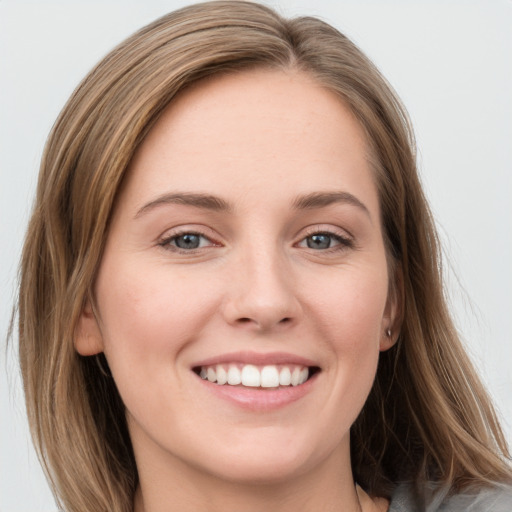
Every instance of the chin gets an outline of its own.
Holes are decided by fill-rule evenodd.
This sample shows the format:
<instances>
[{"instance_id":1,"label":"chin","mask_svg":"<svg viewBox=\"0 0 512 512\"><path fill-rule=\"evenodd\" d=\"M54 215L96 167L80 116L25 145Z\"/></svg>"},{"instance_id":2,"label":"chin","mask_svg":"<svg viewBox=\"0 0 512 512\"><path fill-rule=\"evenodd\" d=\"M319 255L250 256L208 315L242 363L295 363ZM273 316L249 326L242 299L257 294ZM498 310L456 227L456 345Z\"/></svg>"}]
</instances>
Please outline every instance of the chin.
<instances>
[{"instance_id":1,"label":"chin","mask_svg":"<svg viewBox=\"0 0 512 512\"><path fill-rule=\"evenodd\" d=\"M260 437L247 434L245 443L239 442L230 443L229 448L222 450L210 450L208 459L202 458L202 470L222 480L240 484L271 485L293 480L307 473L327 459L338 450L329 446L322 446L322 443L314 443L310 436L285 436L274 435L266 430Z\"/></svg>"},{"instance_id":2,"label":"chin","mask_svg":"<svg viewBox=\"0 0 512 512\"><path fill-rule=\"evenodd\" d=\"M217 467L213 470L216 477L222 480L243 485L267 485L282 484L283 482L290 481L307 472L310 465L307 461L299 457L293 458L288 455L282 456L270 455L266 457L261 454L252 458L249 456L243 461L239 455L237 460L225 460L221 468Z\"/></svg>"}]
</instances>

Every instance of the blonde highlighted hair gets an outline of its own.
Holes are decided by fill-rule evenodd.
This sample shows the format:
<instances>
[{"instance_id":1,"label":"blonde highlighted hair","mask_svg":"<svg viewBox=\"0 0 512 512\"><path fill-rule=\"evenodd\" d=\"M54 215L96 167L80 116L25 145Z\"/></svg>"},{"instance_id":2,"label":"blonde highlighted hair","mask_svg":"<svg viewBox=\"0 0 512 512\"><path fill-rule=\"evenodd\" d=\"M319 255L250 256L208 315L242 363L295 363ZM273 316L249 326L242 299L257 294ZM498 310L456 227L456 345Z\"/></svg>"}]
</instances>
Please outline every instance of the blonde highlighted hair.
<instances>
[{"instance_id":1,"label":"blonde highlighted hair","mask_svg":"<svg viewBox=\"0 0 512 512\"><path fill-rule=\"evenodd\" d=\"M380 73L352 42L325 22L312 18L284 19L269 8L250 2L222 1L190 6L165 16L137 32L107 55L80 84L58 118L48 140L42 161L35 204L23 250L19 299L19 349L28 413L34 440L58 501L70 512L131 512L138 476L121 401L104 356L80 357L72 345L76 323L92 287L104 247L114 202L134 152L172 98L192 83L215 74L241 72L250 68L297 69L334 93L351 109L366 133L373 160L389 261L400 277L397 289L403 309L398 344L381 356L373 389L351 432L353 476L372 495L389 496L399 481L435 481L457 490L511 480L508 449L490 401L462 347L448 312L443 290L439 245L433 221L416 172L413 135L404 108Z\"/></svg>"}]
</instances>

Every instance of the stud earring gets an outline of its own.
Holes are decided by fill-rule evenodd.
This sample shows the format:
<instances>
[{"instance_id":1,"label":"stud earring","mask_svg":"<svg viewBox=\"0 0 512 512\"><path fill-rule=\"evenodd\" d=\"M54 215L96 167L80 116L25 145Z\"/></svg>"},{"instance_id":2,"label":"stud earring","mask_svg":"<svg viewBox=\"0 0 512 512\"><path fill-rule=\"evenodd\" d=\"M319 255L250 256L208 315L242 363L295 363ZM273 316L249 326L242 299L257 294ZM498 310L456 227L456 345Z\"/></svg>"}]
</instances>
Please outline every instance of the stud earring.
<instances>
[{"instance_id":1,"label":"stud earring","mask_svg":"<svg viewBox=\"0 0 512 512\"><path fill-rule=\"evenodd\" d=\"M388 328L385 333L387 337L391 337L392 333L391 329L389 328Z\"/></svg>"}]
</instances>

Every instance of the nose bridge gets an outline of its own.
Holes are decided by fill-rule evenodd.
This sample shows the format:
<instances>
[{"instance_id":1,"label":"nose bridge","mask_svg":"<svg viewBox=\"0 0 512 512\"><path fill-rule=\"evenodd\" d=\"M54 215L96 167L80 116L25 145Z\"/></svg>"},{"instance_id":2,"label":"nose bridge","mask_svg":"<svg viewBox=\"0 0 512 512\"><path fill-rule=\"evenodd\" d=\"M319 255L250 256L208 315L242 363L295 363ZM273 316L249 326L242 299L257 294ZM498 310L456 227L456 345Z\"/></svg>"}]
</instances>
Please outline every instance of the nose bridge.
<instances>
[{"instance_id":1,"label":"nose bridge","mask_svg":"<svg viewBox=\"0 0 512 512\"><path fill-rule=\"evenodd\" d=\"M247 324L259 329L268 329L276 325L287 323L296 318L299 309L290 266L287 258L279 244L266 238L266 240L253 240L238 251L237 257L226 310L229 323Z\"/></svg>"}]
</instances>

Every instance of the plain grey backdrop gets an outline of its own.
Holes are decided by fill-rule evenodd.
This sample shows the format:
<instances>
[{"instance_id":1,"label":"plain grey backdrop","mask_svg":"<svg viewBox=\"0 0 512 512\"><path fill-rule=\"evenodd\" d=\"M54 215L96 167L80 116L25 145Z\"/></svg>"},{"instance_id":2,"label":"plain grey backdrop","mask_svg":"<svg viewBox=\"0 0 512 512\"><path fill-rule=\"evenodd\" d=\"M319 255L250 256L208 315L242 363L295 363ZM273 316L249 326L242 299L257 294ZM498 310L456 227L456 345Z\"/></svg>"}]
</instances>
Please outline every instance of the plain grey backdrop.
<instances>
[{"instance_id":1,"label":"plain grey backdrop","mask_svg":"<svg viewBox=\"0 0 512 512\"><path fill-rule=\"evenodd\" d=\"M504 0L421 1L417 0L279 0L266 2L287 15L304 14L320 16L347 34L372 58L400 95L410 113L417 135L421 174L444 243L450 299L460 332L496 403L506 428L508 439L512 440L512 127L512 1ZM192 2L170 1L48 1L0 0L0 237L2 244L0 255L0 338L0 512L52 512L57 510L41 472L29 438L14 343L6 353L3 344L15 295L17 266L45 139L60 109L81 78L112 47L141 26L170 11Z\"/></svg>"}]
</instances>

